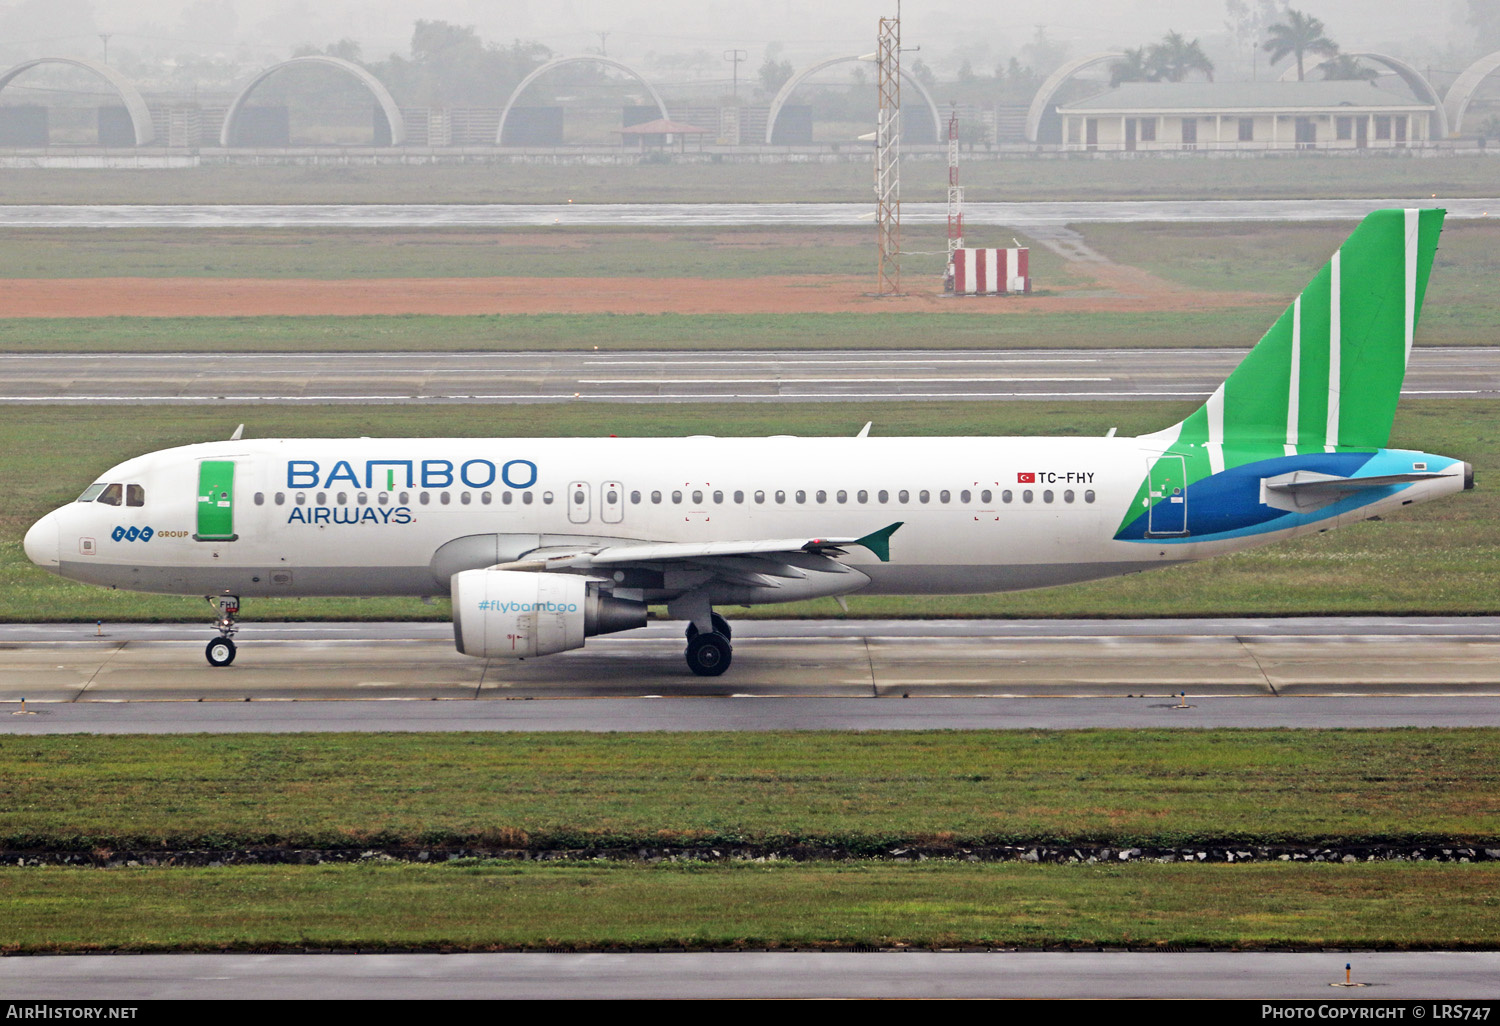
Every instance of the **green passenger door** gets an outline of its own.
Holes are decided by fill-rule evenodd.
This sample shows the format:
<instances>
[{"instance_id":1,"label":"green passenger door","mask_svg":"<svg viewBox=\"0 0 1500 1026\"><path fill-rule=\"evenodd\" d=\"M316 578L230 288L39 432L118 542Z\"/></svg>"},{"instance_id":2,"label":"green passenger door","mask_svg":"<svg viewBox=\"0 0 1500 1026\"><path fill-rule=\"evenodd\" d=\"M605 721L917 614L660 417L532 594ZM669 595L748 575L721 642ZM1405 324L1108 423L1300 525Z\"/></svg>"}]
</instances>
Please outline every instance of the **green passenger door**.
<instances>
[{"instance_id":1,"label":"green passenger door","mask_svg":"<svg viewBox=\"0 0 1500 1026\"><path fill-rule=\"evenodd\" d=\"M233 505L234 485L234 461L201 461L197 499L197 530L193 539L200 541L233 541L237 539L234 529Z\"/></svg>"}]
</instances>

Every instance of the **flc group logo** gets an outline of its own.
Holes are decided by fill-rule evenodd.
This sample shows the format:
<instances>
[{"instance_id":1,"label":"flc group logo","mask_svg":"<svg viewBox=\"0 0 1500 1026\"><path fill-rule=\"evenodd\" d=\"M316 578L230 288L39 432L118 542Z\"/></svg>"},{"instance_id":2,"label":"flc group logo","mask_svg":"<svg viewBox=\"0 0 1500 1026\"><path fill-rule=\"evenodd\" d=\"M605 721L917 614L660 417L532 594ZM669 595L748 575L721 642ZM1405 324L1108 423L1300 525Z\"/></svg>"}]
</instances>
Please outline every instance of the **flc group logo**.
<instances>
[{"instance_id":1,"label":"flc group logo","mask_svg":"<svg viewBox=\"0 0 1500 1026\"><path fill-rule=\"evenodd\" d=\"M128 528L121 526L116 526L111 533L112 539L117 542L121 541L136 542L134 541L148 542L154 537L155 533L151 527L138 528L134 526Z\"/></svg>"}]
</instances>

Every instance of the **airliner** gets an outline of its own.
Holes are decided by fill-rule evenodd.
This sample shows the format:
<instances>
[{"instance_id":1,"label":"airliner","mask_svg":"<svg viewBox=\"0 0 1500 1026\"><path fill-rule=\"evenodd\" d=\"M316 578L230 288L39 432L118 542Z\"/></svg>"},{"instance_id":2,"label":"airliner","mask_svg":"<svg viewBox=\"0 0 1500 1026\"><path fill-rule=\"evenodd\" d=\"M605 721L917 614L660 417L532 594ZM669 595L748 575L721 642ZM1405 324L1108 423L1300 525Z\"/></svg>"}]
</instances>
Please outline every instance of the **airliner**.
<instances>
[{"instance_id":1,"label":"airliner","mask_svg":"<svg viewBox=\"0 0 1500 1026\"><path fill-rule=\"evenodd\" d=\"M1473 487L1471 465L1446 456L1386 448L1443 219L1443 210L1395 209L1370 213L1205 404L1177 425L1140 437L877 437L797 438L241 438L169 448L122 462L29 529L23 545L31 561L64 577L105 587L207 596L216 617L205 657L214 667L232 664L242 597L451 595L456 647L483 659L536 657L583 647L586 638L642 626L653 604L687 624L686 662L695 675L719 676L732 662L731 626L715 608L869 594L983 593L1047 587L1170 566L1318 532Z\"/></svg>"}]
</instances>

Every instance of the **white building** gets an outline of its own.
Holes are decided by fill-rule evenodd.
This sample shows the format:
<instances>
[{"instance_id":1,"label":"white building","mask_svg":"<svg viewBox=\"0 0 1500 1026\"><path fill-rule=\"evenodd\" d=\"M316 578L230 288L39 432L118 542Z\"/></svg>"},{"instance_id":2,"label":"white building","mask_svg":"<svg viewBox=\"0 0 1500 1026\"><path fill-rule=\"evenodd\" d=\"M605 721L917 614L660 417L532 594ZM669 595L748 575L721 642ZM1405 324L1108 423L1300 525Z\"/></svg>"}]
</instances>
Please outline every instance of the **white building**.
<instances>
[{"instance_id":1,"label":"white building","mask_svg":"<svg viewBox=\"0 0 1500 1026\"><path fill-rule=\"evenodd\" d=\"M1090 98L1058 106L1064 150L1095 151L1325 149L1397 148L1427 142L1434 107L1384 90L1367 81L1306 81L1302 82L1247 82L1126 83Z\"/></svg>"}]
</instances>

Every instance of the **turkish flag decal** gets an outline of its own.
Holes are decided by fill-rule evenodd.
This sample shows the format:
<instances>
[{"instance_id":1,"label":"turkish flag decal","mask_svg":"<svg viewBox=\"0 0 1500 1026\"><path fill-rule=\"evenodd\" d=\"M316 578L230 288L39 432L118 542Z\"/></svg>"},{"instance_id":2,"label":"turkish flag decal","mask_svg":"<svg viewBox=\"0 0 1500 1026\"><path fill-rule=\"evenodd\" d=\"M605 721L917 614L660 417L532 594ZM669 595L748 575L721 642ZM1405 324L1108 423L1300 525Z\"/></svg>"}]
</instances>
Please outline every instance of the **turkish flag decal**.
<instances>
[{"instance_id":1,"label":"turkish flag decal","mask_svg":"<svg viewBox=\"0 0 1500 1026\"><path fill-rule=\"evenodd\" d=\"M1018 474L1017 479L1018 483L1027 484L1035 484L1035 473L1031 472L1022 472Z\"/></svg>"}]
</instances>

